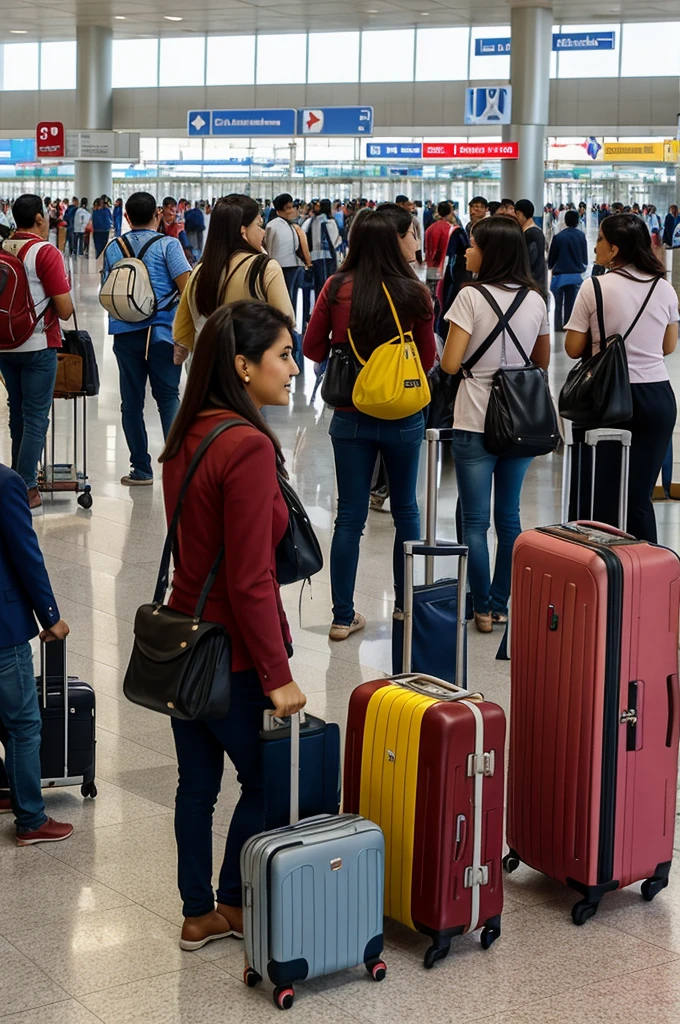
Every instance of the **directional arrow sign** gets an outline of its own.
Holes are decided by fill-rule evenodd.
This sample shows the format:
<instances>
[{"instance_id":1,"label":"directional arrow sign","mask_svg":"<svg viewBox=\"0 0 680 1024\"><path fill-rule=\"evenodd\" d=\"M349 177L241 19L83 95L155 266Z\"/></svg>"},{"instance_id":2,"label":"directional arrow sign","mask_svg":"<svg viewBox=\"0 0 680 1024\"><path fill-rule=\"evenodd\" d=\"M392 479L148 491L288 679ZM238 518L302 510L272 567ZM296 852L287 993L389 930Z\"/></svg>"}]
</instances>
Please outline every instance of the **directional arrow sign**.
<instances>
[{"instance_id":1,"label":"directional arrow sign","mask_svg":"<svg viewBox=\"0 0 680 1024\"><path fill-rule=\"evenodd\" d=\"M324 122L324 115L322 110L306 110L303 116L305 133L322 133Z\"/></svg>"},{"instance_id":2,"label":"directional arrow sign","mask_svg":"<svg viewBox=\"0 0 680 1024\"><path fill-rule=\"evenodd\" d=\"M207 136L211 134L211 112L206 109L201 111L188 111L188 136Z\"/></svg>"}]
</instances>

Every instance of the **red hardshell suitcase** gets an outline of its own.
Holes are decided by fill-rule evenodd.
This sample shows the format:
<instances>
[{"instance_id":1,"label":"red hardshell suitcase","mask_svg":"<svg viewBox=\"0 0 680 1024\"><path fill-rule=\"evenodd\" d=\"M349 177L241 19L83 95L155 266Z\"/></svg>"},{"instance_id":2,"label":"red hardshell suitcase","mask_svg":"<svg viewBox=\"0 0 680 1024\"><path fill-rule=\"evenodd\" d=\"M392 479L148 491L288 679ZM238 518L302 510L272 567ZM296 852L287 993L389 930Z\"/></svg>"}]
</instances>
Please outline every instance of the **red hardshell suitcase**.
<instances>
[{"instance_id":1,"label":"red hardshell suitcase","mask_svg":"<svg viewBox=\"0 0 680 1024\"><path fill-rule=\"evenodd\" d=\"M444 681L414 674L367 682L355 690L350 701L345 754L344 811L363 814L381 826L385 835L385 914L432 938L423 963L429 968L449 953L451 937L482 928L481 943L485 950L500 936L503 903L502 870L504 783L505 716L501 707Z\"/></svg>"},{"instance_id":2,"label":"red hardshell suitcase","mask_svg":"<svg viewBox=\"0 0 680 1024\"><path fill-rule=\"evenodd\" d=\"M577 523L525 532L517 540L513 555L512 678L507 834L510 851L504 864L512 872L521 861L579 892L584 898L573 907L572 919L579 926L594 915L604 894L644 879L642 894L649 901L667 886L674 844L680 714L678 682L678 622L680 603L680 561L675 553L600 524Z\"/></svg>"}]
</instances>

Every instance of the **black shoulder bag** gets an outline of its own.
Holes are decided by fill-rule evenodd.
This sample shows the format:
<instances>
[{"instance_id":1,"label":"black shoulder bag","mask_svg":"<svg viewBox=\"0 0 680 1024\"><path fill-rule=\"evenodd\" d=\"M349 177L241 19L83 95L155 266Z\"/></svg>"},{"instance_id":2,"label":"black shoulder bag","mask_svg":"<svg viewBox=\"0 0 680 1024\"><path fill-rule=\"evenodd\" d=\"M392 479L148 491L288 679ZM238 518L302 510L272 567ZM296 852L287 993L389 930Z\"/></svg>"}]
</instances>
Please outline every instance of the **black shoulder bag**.
<instances>
[{"instance_id":1,"label":"black shoulder bag","mask_svg":"<svg viewBox=\"0 0 680 1024\"><path fill-rule=\"evenodd\" d=\"M533 457L547 454L555 450L559 441L559 433L556 413L550 393L547 373L529 359L510 324L511 319L528 294L529 289L521 288L505 314L487 288L479 285L478 290L490 305L498 318L497 326L463 367L464 376L471 376L469 370L503 333L503 363L505 359L505 335L506 331L524 361L524 366L515 368L501 365L494 375L485 419L484 446L491 454L508 457Z\"/></svg>"},{"instance_id":2,"label":"black shoulder bag","mask_svg":"<svg viewBox=\"0 0 680 1024\"><path fill-rule=\"evenodd\" d=\"M600 342L600 352L588 357L584 356L568 375L559 396L559 409L561 416L582 428L608 427L624 423L632 418L633 412L632 396L625 345L626 340L640 319L660 278L654 280L633 322L624 334L606 335L601 285L597 277L593 277L592 282L595 295Z\"/></svg>"},{"instance_id":3,"label":"black shoulder bag","mask_svg":"<svg viewBox=\"0 0 680 1024\"><path fill-rule=\"evenodd\" d=\"M223 432L238 426L251 426L244 420L229 420L218 425L203 439L192 459L182 486L164 546L153 602L139 607L135 618L133 647L123 686L125 696L132 702L161 713L186 720L198 720L224 717L229 712L231 687L231 640L223 624L202 621L202 615L209 594L215 582L224 554L224 547L220 548L201 593L193 616L171 609L164 602L169 583L170 558L175 542L183 502L192 479L207 448Z\"/></svg>"},{"instance_id":4,"label":"black shoulder bag","mask_svg":"<svg viewBox=\"0 0 680 1024\"><path fill-rule=\"evenodd\" d=\"M279 475L278 479L281 492L288 508L289 520L286 532L276 548L276 564L277 580L280 586L308 580L323 568L323 557L319 543L310 520L300 499L290 484L283 476Z\"/></svg>"}]
</instances>

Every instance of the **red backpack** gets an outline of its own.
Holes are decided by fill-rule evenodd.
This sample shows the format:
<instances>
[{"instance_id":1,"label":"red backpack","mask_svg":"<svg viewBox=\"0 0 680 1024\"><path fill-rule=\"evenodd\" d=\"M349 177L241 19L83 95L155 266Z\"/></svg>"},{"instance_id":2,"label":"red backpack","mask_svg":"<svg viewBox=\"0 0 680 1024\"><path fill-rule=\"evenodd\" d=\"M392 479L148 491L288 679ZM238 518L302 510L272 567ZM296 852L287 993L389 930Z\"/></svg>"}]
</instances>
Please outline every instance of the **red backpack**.
<instances>
[{"instance_id":1,"label":"red backpack","mask_svg":"<svg viewBox=\"0 0 680 1024\"><path fill-rule=\"evenodd\" d=\"M49 298L41 313L37 315L24 262L27 252L37 244L44 244L38 239L31 239L23 246L18 255L14 255L0 246L0 350L10 350L19 347L31 337L49 307Z\"/></svg>"}]
</instances>

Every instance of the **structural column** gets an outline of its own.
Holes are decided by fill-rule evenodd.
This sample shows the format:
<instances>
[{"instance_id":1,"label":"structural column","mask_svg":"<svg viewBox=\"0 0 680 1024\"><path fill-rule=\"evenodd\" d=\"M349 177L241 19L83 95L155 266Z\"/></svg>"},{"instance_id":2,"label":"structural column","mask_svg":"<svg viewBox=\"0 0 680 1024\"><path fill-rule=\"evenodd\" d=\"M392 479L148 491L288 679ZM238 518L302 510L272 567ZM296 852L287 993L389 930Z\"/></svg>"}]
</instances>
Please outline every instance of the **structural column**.
<instances>
[{"instance_id":1,"label":"structural column","mask_svg":"<svg viewBox=\"0 0 680 1024\"><path fill-rule=\"evenodd\" d=\"M111 130L113 126L112 81L112 30L106 26L77 26L77 129L82 130ZM80 197L87 197L89 202L104 194L112 196L112 163L107 161L75 160L75 192Z\"/></svg>"},{"instance_id":2,"label":"structural column","mask_svg":"<svg viewBox=\"0 0 680 1024\"><path fill-rule=\"evenodd\" d=\"M529 199L534 203L538 217L542 215L544 204L544 170L546 131L549 117L550 73L553 16L551 7L514 7L511 13L511 56L512 124L503 127L503 140L519 142L519 160L502 160L502 196L516 200Z\"/></svg>"}]
</instances>

